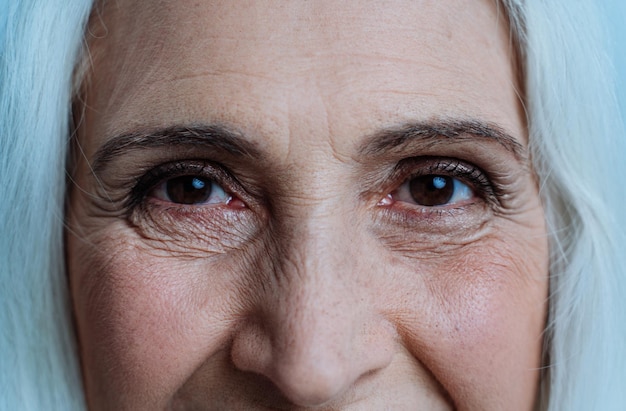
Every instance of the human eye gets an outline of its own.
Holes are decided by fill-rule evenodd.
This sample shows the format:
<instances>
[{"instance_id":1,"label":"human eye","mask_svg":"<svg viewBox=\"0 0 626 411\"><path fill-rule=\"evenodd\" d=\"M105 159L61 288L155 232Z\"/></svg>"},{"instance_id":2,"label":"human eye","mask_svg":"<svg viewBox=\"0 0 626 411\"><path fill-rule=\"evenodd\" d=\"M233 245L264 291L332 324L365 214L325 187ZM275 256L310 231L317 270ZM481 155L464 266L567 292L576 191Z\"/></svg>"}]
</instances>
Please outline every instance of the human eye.
<instances>
[{"instance_id":1,"label":"human eye","mask_svg":"<svg viewBox=\"0 0 626 411\"><path fill-rule=\"evenodd\" d=\"M133 190L132 197L134 204L140 204L149 202L172 207L185 207L218 206L222 205L242 207L243 203L234 192L238 190L238 183L225 170L217 165L204 161L179 161L160 165L152 169L140 178Z\"/></svg>"},{"instance_id":2,"label":"human eye","mask_svg":"<svg viewBox=\"0 0 626 411\"><path fill-rule=\"evenodd\" d=\"M194 250L212 250L216 252L222 252L227 249L236 249L255 233L260 221L258 200L247 191L245 187L233 173L221 163L202 159L176 159L169 162L157 163L138 171L138 177L130 184L124 206L126 220L141 236L145 241L156 240L155 247L161 247L167 244L168 250L184 253L195 252Z\"/></svg>"},{"instance_id":3,"label":"human eye","mask_svg":"<svg viewBox=\"0 0 626 411\"><path fill-rule=\"evenodd\" d=\"M228 194L221 186L211 179L201 175L185 175L167 179L156 186L148 195L166 202L177 204L198 205L219 204L221 203L226 204L232 199L232 195Z\"/></svg>"},{"instance_id":4,"label":"human eye","mask_svg":"<svg viewBox=\"0 0 626 411\"><path fill-rule=\"evenodd\" d=\"M378 205L387 206L400 205L405 208L417 210L424 212L459 209L479 203L492 202L495 196L493 186L486 174L477 167L461 160L445 158L427 158L410 159L399 164L398 172L403 178L402 183L382 200Z\"/></svg>"},{"instance_id":5,"label":"human eye","mask_svg":"<svg viewBox=\"0 0 626 411\"><path fill-rule=\"evenodd\" d=\"M472 189L468 185L457 178L445 175L435 174L428 174L415 177L408 180L394 193L393 197L398 201L429 207L456 205L466 202L471 201L475 195Z\"/></svg>"}]
</instances>

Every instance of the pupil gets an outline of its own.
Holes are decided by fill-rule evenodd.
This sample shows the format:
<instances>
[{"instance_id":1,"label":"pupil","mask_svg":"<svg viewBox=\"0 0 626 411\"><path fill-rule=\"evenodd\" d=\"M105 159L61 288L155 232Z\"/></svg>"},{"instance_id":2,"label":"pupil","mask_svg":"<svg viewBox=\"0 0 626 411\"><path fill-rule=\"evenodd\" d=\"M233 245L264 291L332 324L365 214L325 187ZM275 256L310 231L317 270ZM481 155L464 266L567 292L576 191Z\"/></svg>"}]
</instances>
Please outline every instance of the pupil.
<instances>
[{"instance_id":1,"label":"pupil","mask_svg":"<svg viewBox=\"0 0 626 411\"><path fill-rule=\"evenodd\" d=\"M211 184L209 181L193 176L180 176L167 181L166 186L166 192L168 197L173 203L186 204L196 204L205 202L211 196Z\"/></svg>"},{"instance_id":2,"label":"pupil","mask_svg":"<svg viewBox=\"0 0 626 411\"><path fill-rule=\"evenodd\" d=\"M454 193L454 185L452 177L433 175L426 175L415 178L409 182L409 186L411 195L418 204L426 206L436 206L448 204Z\"/></svg>"}]
</instances>

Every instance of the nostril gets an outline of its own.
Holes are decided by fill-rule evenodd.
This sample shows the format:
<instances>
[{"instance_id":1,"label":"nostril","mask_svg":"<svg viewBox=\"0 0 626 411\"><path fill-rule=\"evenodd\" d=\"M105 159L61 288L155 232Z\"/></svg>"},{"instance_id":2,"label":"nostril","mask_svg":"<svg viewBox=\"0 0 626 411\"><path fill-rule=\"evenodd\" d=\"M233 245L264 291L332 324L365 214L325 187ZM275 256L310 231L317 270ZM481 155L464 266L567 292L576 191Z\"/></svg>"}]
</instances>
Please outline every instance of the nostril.
<instances>
[{"instance_id":1,"label":"nostril","mask_svg":"<svg viewBox=\"0 0 626 411\"><path fill-rule=\"evenodd\" d=\"M236 368L240 370L267 376L267 372L272 362L272 346L269 334L265 332L258 322L248 322L239 329L233 341L233 345L231 351L231 359Z\"/></svg>"}]
</instances>

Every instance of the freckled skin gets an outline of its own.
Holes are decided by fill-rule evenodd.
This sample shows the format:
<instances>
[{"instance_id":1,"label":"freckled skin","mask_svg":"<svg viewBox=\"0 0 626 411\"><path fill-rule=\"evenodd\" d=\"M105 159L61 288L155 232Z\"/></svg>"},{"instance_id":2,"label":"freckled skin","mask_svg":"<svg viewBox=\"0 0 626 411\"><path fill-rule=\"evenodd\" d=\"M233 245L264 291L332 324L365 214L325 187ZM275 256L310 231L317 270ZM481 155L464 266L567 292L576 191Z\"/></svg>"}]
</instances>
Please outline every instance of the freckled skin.
<instances>
[{"instance_id":1,"label":"freckled skin","mask_svg":"<svg viewBox=\"0 0 626 411\"><path fill-rule=\"evenodd\" d=\"M93 68L84 91L85 117L78 131L85 158L78 158L68 215L67 249L69 273L88 405L92 410L223 409L370 410L532 410L537 391L547 296L548 250L543 213L531 167L498 144L481 141L430 145L364 158L357 148L377 130L412 121L452 118L478 118L500 126L526 148L527 138L516 87L515 56L509 48L507 23L491 1L410 1L402 2L266 1L223 3L162 0L151 4L121 0L107 3L101 15L91 20ZM182 124L221 124L237 130L263 154L262 160L232 159L203 149L162 147L120 155L96 178L89 170L97 151L114 134ZM393 196L421 164L394 178L398 166L408 157L456 159L479 167L502 192L494 201L473 186L474 198L433 210ZM224 165L235 178L221 186L236 198L236 203L180 206L146 192L137 206L128 207L129 187L159 162L202 160Z\"/></svg>"}]
</instances>

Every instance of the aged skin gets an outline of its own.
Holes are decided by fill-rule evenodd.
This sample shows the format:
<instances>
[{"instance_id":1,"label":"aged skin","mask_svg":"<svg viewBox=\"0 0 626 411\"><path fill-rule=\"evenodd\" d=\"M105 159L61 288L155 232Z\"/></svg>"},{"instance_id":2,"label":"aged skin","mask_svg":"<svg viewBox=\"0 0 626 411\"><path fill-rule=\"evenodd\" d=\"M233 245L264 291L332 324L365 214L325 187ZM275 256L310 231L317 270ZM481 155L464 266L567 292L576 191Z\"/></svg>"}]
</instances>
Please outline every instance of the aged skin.
<instances>
[{"instance_id":1,"label":"aged skin","mask_svg":"<svg viewBox=\"0 0 626 411\"><path fill-rule=\"evenodd\" d=\"M531 410L537 393L547 295L548 251L542 208L528 155L526 128L517 91L520 87L505 17L493 1L286 1L222 2L168 0L149 2L111 1L92 19L90 41L92 64L83 95L84 106L68 214L67 248L70 278L87 399L92 410L224 409L407 410Z\"/></svg>"}]
</instances>

